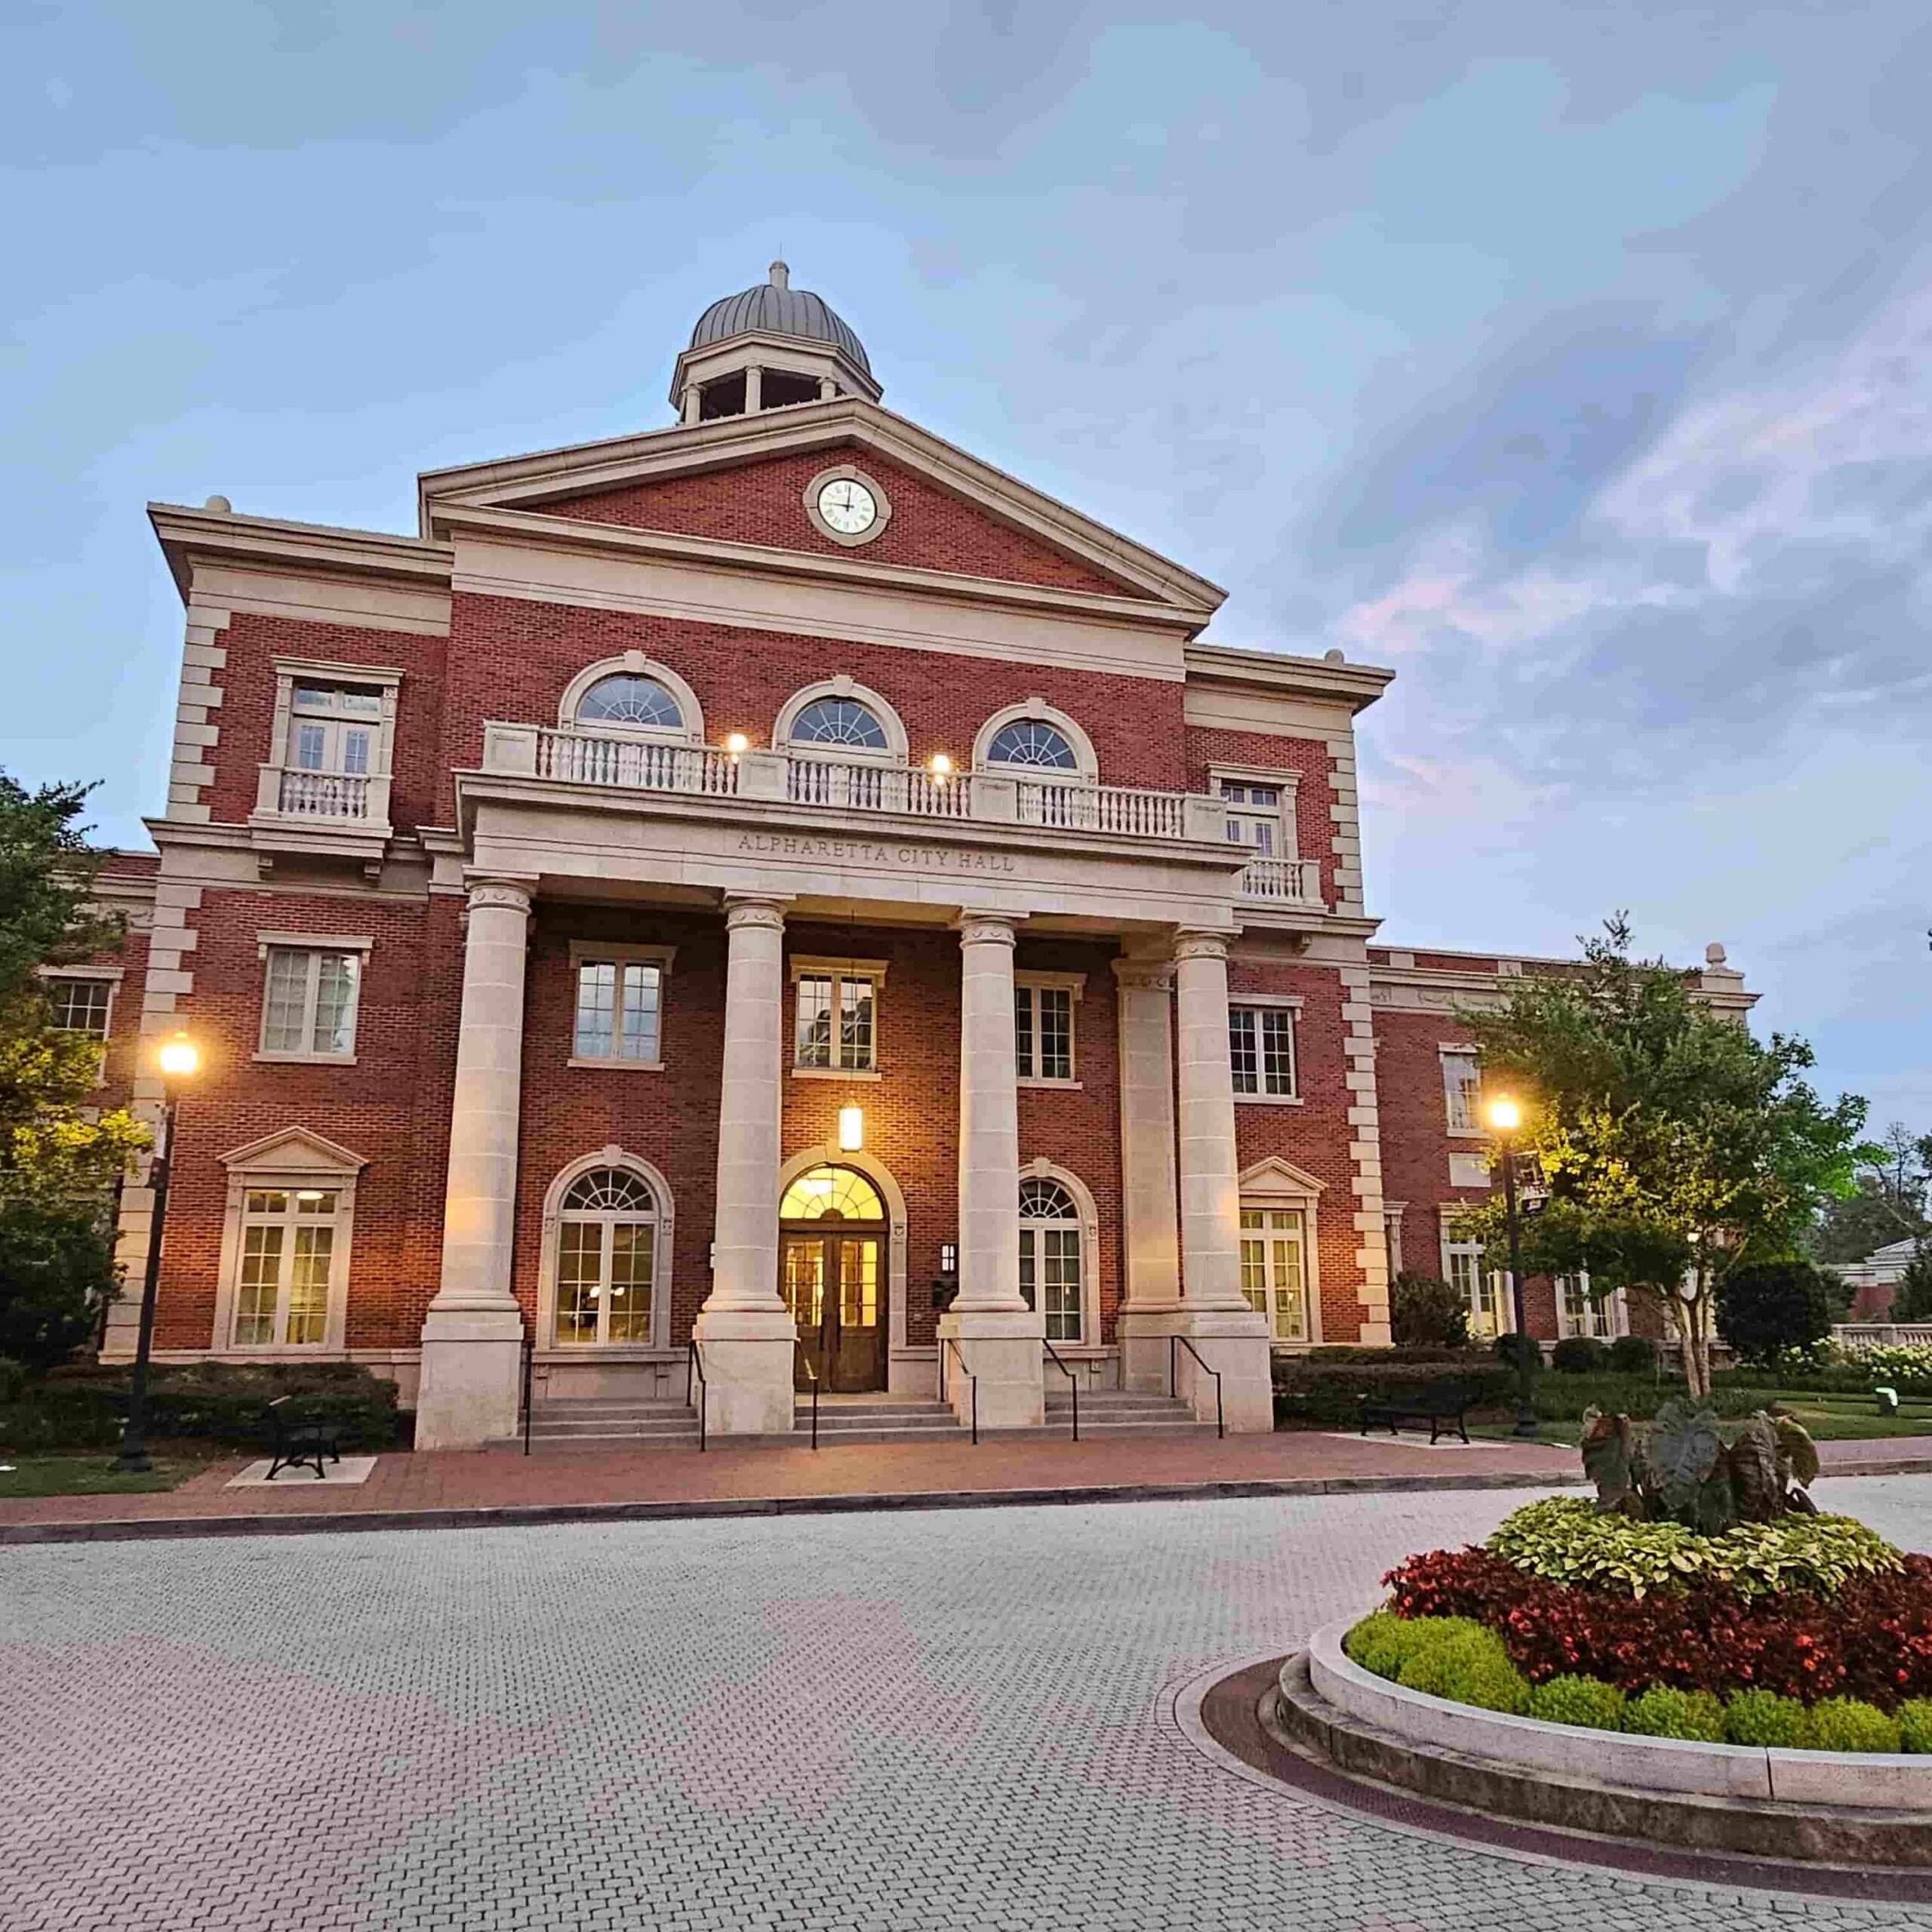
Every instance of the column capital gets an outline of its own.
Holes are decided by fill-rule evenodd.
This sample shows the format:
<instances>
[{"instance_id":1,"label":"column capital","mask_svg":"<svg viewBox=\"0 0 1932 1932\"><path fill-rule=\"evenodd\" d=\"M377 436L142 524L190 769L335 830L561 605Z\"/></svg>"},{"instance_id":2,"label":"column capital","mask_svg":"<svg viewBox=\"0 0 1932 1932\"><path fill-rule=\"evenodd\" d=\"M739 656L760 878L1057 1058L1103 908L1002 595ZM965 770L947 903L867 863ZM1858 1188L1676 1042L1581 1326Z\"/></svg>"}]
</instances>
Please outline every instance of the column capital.
<instances>
[{"instance_id":1,"label":"column capital","mask_svg":"<svg viewBox=\"0 0 1932 1932\"><path fill-rule=\"evenodd\" d=\"M1111 961L1111 969L1118 985L1123 989L1162 992L1171 991L1174 983L1174 964L1171 960L1149 960L1122 958Z\"/></svg>"},{"instance_id":2,"label":"column capital","mask_svg":"<svg viewBox=\"0 0 1932 1932\"><path fill-rule=\"evenodd\" d=\"M1183 928L1177 932L1172 956L1176 961L1199 958L1226 960L1232 934L1210 930Z\"/></svg>"},{"instance_id":3,"label":"column capital","mask_svg":"<svg viewBox=\"0 0 1932 1932\"><path fill-rule=\"evenodd\" d=\"M786 909L792 903L792 895L727 892L722 898L728 932L743 928L761 928L782 931Z\"/></svg>"},{"instance_id":4,"label":"column capital","mask_svg":"<svg viewBox=\"0 0 1932 1932\"><path fill-rule=\"evenodd\" d=\"M963 909L953 922L960 935L961 945L993 945L1011 947L1016 943L1016 930L1024 915L1001 912L985 912Z\"/></svg>"},{"instance_id":5,"label":"column capital","mask_svg":"<svg viewBox=\"0 0 1932 1932\"><path fill-rule=\"evenodd\" d=\"M503 908L528 914L531 911L537 881L531 878L500 875L472 873L466 875L467 909L473 910L480 907Z\"/></svg>"}]
</instances>

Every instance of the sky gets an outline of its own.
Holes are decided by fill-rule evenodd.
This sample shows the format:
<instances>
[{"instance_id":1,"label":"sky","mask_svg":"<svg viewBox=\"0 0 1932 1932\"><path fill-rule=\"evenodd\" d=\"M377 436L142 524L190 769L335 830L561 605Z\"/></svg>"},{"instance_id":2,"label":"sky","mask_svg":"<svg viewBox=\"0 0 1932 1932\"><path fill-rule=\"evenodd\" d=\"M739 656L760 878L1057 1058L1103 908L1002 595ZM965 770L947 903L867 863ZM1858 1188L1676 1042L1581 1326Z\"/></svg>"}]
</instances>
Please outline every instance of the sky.
<instances>
[{"instance_id":1,"label":"sky","mask_svg":"<svg viewBox=\"0 0 1932 1932\"><path fill-rule=\"evenodd\" d=\"M417 470L666 426L669 367L700 309L784 257L860 331L891 408L1226 586L1214 641L1364 660L1400 675L1360 724L1369 900L1389 943L1561 955L1613 910L1628 909L1642 951L1694 961L1716 939L1764 996L1755 1022L1811 1041L1821 1088L1868 1096L1873 1120L1932 1129L1932 155L1925 131L1932 17L1916 0L1756 6L1749 0L1297 0L1294 6L858 4L549 5L11 0L0 23L0 645L7 671L0 764L24 780L94 778L99 835L134 847L164 795L181 614L141 506L224 494L249 513L408 531Z\"/></svg>"}]
</instances>

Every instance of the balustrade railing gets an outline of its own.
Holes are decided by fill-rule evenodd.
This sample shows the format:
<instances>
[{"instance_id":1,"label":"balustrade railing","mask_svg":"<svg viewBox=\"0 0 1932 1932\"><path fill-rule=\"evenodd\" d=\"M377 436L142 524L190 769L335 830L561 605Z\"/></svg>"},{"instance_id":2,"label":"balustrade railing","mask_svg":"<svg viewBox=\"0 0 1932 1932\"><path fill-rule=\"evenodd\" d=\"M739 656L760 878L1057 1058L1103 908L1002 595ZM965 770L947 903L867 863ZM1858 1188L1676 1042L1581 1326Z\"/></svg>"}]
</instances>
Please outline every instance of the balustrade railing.
<instances>
[{"instance_id":1,"label":"balustrade railing","mask_svg":"<svg viewBox=\"0 0 1932 1932\"><path fill-rule=\"evenodd\" d=\"M1017 785L1017 818L1023 824L1144 836L1177 838L1185 835L1186 794L1131 788L1057 783L1028 780Z\"/></svg>"},{"instance_id":2,"label":"balustrade railing","mask_svg":"<svg viewBox=\"0 0 1932 1932\"><path fill-rule=\"evenodd\" d=\"M368 817L371 780L366 774L343 774L289 768L281 774L278 795L279 811L288 817L340 819L364 819Z\"/></svg>"},{"instance_id":3,"label":"balustrade railing","mask_svg":"<svg viewBox=\"0 0 1932 1932\"><path fill-rule=\"evenodd\" d=\"M1320 903L1319 863L1312 859L1253 860L1243 870L1238 890L1241 897L1266 901L1315 905Z\"/></svg>"},{"instance_id":4,"label":"balustrade railing","mask_svg":"<svg viewBox=\"0 0 1932 1932\"><path fill-rule=\"evenodd\" d=\"M543 728L537 734L536 769L537 776L595 785L712 795L731 795L737 791L737 764L729 752L706 746L666 743Z\"/></svg>"},{"instance_id":5,"label":"balustrade railing","mask_svg":"<svg viewBox=\"0 0 1932 1932\"><path fill-rule=\"evenodd\" d=\"M814 758L792 757L787 760L786 795L790 802L839 808L886 811L921 817L961 820L971 816L970 778L938 775L918 768L847 762Z\"/></svg>"}]
</instances>

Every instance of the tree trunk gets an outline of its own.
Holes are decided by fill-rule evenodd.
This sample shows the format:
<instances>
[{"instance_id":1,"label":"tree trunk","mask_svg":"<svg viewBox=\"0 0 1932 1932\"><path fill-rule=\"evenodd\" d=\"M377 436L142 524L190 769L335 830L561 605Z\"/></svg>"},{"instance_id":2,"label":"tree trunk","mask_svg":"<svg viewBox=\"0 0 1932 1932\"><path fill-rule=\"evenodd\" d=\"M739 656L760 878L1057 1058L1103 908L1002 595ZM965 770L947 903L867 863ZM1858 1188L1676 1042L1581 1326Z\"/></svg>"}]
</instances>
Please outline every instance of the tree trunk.
<instances>
[{"instance_id":1,"label":"tree trunk","mask_svg":"<svg viewBox=\"0 0 1932 1932\"><path fill-rule=\"evenodd\" d=\"M1700 1270L1698 1297L1685 1307L1684 1358L1689 1395L1694 1403L1707 1404L1710 1397L1709 1324L1709 1300Z\"/></svg>"}]
</instances>

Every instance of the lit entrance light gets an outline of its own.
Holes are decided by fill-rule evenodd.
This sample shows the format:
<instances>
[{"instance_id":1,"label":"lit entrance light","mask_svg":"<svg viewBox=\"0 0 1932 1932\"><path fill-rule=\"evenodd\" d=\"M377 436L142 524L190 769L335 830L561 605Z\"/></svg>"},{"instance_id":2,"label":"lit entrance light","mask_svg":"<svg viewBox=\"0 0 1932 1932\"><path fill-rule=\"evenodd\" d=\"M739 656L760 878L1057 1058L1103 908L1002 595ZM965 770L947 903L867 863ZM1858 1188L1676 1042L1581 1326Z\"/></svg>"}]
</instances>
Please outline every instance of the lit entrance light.
<instances>
[{"instance_id":1,"label":"lit entrance light","mask_svg":"<svg viewBox=\"0 0 1932 1932\"><path fill-rule=\"evenodd\" d=\"M838 1144L843 1152L861 1151L863 1146L864 1118L862 1107L854 1106L841 1108L838 1116Z\"/></svg>"}]
</instances>

